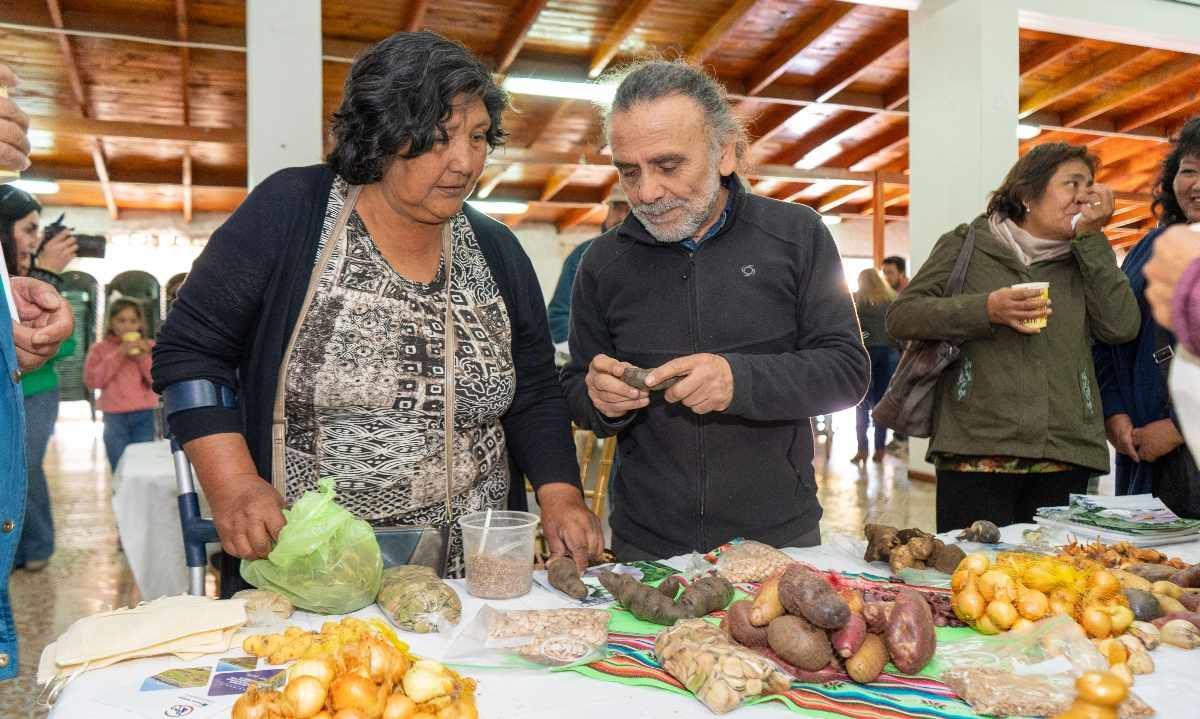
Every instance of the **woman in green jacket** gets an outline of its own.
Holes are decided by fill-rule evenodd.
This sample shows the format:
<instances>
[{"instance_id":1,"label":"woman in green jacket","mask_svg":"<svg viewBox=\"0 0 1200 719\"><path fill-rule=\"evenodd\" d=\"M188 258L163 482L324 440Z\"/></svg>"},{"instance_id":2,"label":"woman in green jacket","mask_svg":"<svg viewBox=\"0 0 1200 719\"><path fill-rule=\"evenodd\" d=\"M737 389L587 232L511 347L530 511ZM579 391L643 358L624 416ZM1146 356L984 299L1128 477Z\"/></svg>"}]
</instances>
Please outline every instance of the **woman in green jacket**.
<instances>
[{"instance_id":1,"label":"woman in green jacket","mask_svg":"<svg viewBox=\"0 0 1200 719\"><path fill-rule=\"evenodd\" d=\"M893 303L887 318L887 331L897 340L948 340L961 344L961 358L940 377L935 394L934 424L928 458L937 468L937 529L944 532L984 518L1001 525L1031 521L1038 507L1066 504L1070 493L1085 493L1089 478L1110 469L1102 412L1090 348L1093 338L1106 343L1126 343L1138 334L1140 315L1133 293L1102 230L1114 211L1112 191L1093 182L1097 161L1084 147L1050 143L1035 147L1015 164L1000 187L992 193L986 213L942 236L906 291ZM947 281L968 232L974 233L974 246L961 295L943 297ZM1048 299L1041 289L1014 289L1015 284L1049 282Z\"/></svg>"}]
</instances>

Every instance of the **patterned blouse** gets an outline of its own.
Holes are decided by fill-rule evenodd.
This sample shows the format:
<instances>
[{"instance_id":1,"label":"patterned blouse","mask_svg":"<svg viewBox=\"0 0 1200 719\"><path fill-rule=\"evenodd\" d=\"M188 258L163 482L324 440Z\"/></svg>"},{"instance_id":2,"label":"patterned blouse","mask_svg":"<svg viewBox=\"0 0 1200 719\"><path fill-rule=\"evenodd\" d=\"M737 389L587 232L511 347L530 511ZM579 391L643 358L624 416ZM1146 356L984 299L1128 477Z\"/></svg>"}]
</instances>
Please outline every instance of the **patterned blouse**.
<instances>
[{"instance_id":1,"label":"patterned blouse","mask_svg":"<svg viewBox=\"0 0 1200 719\"><path fill-rule=\"evenodd\" d=\"M340 504L375 526L445 525L444 368L445 260L431 284L416 283L398 274L380 253L357 212L351 212L342 238L330 237L349 188L339 176L331 189L321 243L336 242L329 264L323 269L289 362L285 382L285 500L290 504L306 491L316 489L318 477L333 477ZM461 212L450 220L453 246L452 296L457 344L454 366L456 385L454 473L451 484L452 519L487 508L504 508L509 482L504 432L500 420L515 396L515 374L511 350L511 325L503 298L466 217ZM462 567L461 534L453 524L448 574L458 574Z\"/></svg>"}]
</instances>

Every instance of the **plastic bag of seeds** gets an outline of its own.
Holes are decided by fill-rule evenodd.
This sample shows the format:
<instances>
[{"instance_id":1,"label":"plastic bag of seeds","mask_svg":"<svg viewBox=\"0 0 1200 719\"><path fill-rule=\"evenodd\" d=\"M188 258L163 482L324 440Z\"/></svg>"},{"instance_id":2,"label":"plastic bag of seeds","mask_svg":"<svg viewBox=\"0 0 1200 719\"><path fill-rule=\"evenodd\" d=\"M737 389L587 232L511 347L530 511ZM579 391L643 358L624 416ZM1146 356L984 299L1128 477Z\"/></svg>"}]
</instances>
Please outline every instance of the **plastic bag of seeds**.
<instances>
[{"instance_id":1,"label":"plastic bag of seeds","mask_svg":"<svg viewBox=\"0 0 1200 719\"><path fill-rule=\"evenodd\" d=\"M719 549L715 561L718 575L733 583L752 583L761 582L791 565L795 560L780 550L760 542L749 540L735 540Z\"/></svg>"},{"instance_id":2,"label":"plastic bag of seeds","mask_svg":"<svg viewBox=\"0 0 1200 719\"><path fill-rule=\"evenodd\" d=\"M465 627L447 650L445 659L451 663L469 666L548 669L584 664L603 657L608 639L609 612L604 609L572 608L561 609L500 611L485 605L470 624Z\"/></svg>"},{"instance_id":3,"label":"plastic bag of seeds","mask_svg":"<svg viewBox=\"0 0 1200 719\"><path fill-rule=\"evenodd\" d=\"M432 568L420 565L406 565L387 568L383 572L377 604L391 622L400 628L418 633L449 632L461 617L461 601L454 589L438 577Z\"/></svg>"},{"instance_id":4,"label":"plastic bag of seeds","mask_svg":"<svg viewBox=\"0 0 1200 719\"><path fill-rule=\"evenodd\" d=\"M702 619L685 619L660 632L655 639L655 653L664 669L679 681L714 713L724 714L740 706L745 700L767 693L778 693L788 690L791 682L775 663L735 643L716 626Z\"/></svg>"}]
</instances>

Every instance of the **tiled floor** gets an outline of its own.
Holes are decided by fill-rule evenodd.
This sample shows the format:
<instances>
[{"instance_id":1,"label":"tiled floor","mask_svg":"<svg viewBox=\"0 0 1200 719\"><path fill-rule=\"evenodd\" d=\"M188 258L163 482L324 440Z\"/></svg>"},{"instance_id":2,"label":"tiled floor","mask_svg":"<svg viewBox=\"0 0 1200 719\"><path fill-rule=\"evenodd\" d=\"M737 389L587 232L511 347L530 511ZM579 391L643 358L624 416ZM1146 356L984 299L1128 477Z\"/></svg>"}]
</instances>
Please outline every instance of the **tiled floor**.
<instances>
[{"instance_id":1,"label":"tiled floor","mask_svg":"<svg viewBox=\"0 0 1200 719\"><path fill-rule=\"evenodd\" d=\"M20 640L21 672L19 679L0 683L0 719L46 715L46 709L38 704L38 689L34 680L38 658L43 647L64 631L77 618L101 610L137 601L138 595L129 569L119 549L111 504L111 486L104 458L99 424L91 424L85 403L63 404L60 420L46 459L55 520L57 548L48 568L38 574L17 570L11 578L10 588ZM823 462L823 447L818 447L817 471L821 501L825 509L821 532L827 542L838 533L859 534L866 521L932 529L934 516L934 485L908 481L904 463L889 457L882 465L853 466L849 461L855 450L852 411L837 416L830 463Z\"/></svg>"}]
</instances>

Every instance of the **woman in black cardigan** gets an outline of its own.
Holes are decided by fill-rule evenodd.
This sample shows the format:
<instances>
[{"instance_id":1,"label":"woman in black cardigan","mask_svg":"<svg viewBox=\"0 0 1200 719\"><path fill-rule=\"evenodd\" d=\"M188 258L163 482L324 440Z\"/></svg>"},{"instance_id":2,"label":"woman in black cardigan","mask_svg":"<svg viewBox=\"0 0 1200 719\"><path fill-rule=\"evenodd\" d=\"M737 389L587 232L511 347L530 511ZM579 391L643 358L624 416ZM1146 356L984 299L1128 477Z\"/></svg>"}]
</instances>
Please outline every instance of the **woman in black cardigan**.
<instances>
[{"instance_id":1,"label":"woman in black cardigan","mask_svg":"<svg viewBox=\"0 0 1200 719\"><path fill-rule=\"evenodd\" d=\"M225 551L243 559L265 556L285 522L280 510L325 477L334 478L340 503L375 526L450 525L467 512L504 507L509 491L509 457L534 486L551 552L571 555L581 566L604 547L599 522L583 503L569 418L556 374L543 299L531 263L508 228L463 205L479 178L488 151L504 141L500 121L508 99L482 64L463 47L433 33L398 33L365 51L352 66L333 126L336 144L325 165L282 170L261 183L212 237L184 283L154 351L155 390L163 392L177 383L203 380L236 390L238 407L206 406L174 413L170 425L198 472ZM447 384L452 385L453 460L445 453ZM461 540L452 533L451 573L461 569Z\"/></svg>"}]
</instances>

